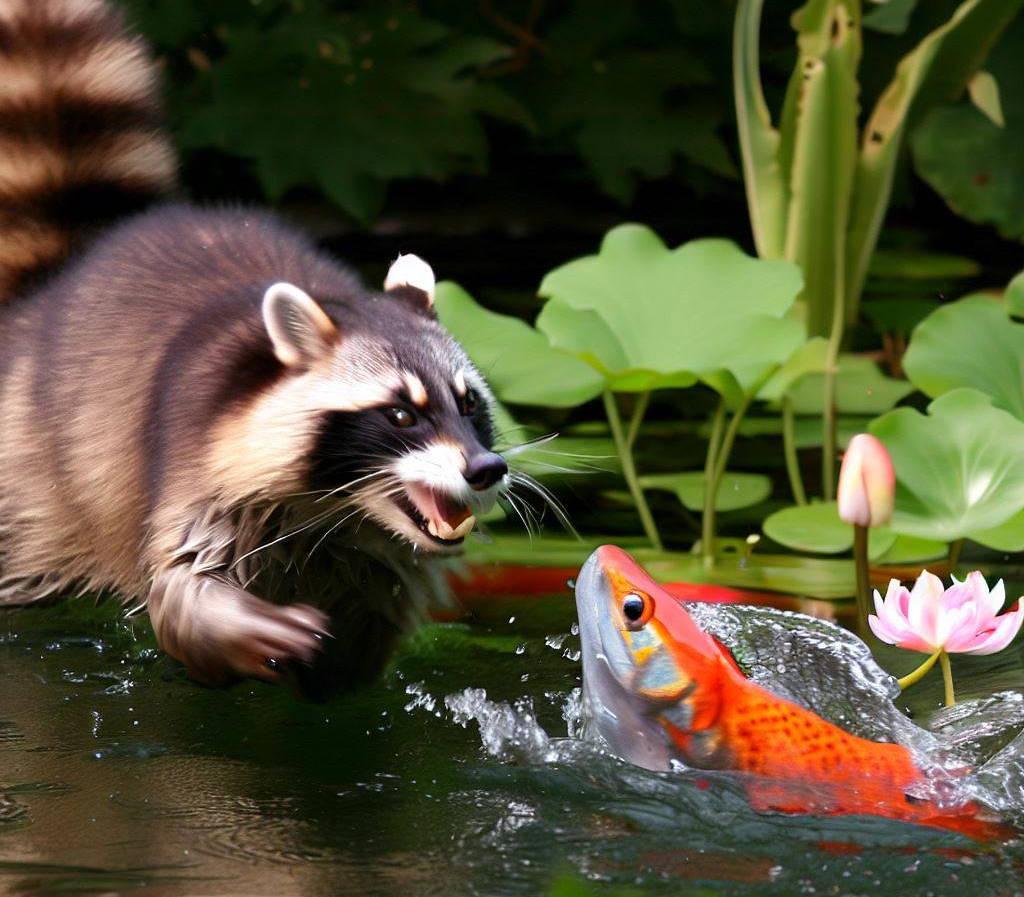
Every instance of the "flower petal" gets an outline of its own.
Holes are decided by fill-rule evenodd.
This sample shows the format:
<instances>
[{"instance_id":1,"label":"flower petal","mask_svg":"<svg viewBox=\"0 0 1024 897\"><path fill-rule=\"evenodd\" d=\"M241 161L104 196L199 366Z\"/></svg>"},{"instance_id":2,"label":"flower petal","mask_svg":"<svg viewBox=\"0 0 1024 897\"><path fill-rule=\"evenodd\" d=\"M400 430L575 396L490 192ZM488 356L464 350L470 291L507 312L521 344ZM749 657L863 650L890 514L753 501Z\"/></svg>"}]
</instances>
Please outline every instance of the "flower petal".
<instances>
[{"instance_id":1,"label":"flower petal","mask_svg":"<svg viewBox=\"0 0 1024 897\"><path fill-rule=\"evenodd\" d=\"M942 648L942 643L939 639L940 619L945 615L942 600L944 593L942 581L937 577L926 570L920 574L911 591L907 616L910 628L917 636L934 649Z\"/></svg>"},{"instance_id":2,"label":"flower petal","mask_svg":"<svg viewBox=\"0 0 1024 897\"><path fill-rule=\"evenodd\" d=\"M978 655L992 654L1002 650L1015 638L1024 623L1024 598L1018 600L1016 609L997 617L994 628L976 641L973 646L960 652Z\"/></svg>"}]
</instances>

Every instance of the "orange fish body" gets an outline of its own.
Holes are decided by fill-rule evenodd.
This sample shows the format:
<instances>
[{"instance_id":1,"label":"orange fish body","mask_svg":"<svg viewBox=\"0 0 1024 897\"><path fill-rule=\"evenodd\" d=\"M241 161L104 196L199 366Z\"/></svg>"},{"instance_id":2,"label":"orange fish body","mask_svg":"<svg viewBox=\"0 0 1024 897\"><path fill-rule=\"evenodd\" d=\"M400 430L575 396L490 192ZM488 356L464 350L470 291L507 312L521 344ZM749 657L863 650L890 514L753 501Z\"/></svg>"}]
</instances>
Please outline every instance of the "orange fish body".
<instances>
[{"instance_id":1,"label":"orange fish body","mask_svg":"<svg viewBox=\"0 0 1024 897\"><path fill-rule=\"evenodd\" d=\"M658 585L621 549L606 545L593 554L577 580L577 597L584 657L584 700L596 715L599 730L617 753L649 768L664 768L676 759L691 767L749 773L748 794L756 810L823 815L867 814L925 824L984 839L1009 835L1006 826L979 818L980 808L972 804L948 809L908 795L908 790L926 780L905 746L871 741L854 735L747 679L726 649L696 625L681 603Z\"/></svg>"}]
</instances>

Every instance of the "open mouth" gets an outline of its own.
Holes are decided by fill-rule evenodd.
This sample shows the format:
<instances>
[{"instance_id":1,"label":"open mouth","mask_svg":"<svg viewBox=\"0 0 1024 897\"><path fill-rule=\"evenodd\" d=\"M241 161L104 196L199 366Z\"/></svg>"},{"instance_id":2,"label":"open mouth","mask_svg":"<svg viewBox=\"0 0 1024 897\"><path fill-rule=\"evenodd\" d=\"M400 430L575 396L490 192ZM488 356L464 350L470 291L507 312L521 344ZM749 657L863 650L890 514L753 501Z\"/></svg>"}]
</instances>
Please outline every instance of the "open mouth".
<instances>
[{"instance_id":1,"label":"open mouth","mask_svg":"<svg viewBox=\"0 0 1024 897\"><path fill-rule=\"evenodd\" d=\"M423 533L439 544L447 546L459 545L474 527L477 520L468 505L425 485L411 484L407 486L407 495L399 497L397 503Z\"/></svg>"}]
</instances>

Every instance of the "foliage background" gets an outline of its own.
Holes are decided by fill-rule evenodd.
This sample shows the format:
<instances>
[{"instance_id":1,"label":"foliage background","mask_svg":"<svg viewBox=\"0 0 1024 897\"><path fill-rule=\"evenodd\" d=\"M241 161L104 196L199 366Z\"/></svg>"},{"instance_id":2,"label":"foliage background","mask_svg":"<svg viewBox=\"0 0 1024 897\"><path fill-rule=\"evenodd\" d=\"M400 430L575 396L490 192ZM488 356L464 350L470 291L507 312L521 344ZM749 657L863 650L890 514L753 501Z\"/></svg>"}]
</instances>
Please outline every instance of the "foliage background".
<instances>
[{"instance_id":1,"label":"foliage background","mask_svg":"<svg viewBox=\"0 0 1024 897\"><path fill-rule=\"evenodd\" d=\"M163 59L170 125L182 153L185 190L200 201L271 203L376 281L397 252L416 252L429 260L441 278L457 281L488 308L533 321L541 305L536 292L545 274L575 257L595 252L603 234L624 220L647 223L670 247L698 237L728 237L753 253L733 119L731 49L734 3L729 0L348 0L122 0ZM878 353L887 373L899 374L900 353L913 326L938 305L978 288L1004 284L1021 268L1020 238L1024 231L1020 138L1024 25L1018 16L986 64L1000 84L1005 126L1000 129L966 99L935 111L916 127L898 173L894 200L850 348ZM956 9L956 0L865 2L865 54L861 69L861 109L870 109L901 56ZM641 440L637 467L653 474L701 466L701 427L712 409L710 396L694 391L656 393L644 432L672 438ZM560 491L581 528L635 531L635 514L614 494L622 483L616 471ZM770 107L778 109L796 57L790 17L800 3L780 0L765 9L761 65ZM771 474L786 493L775 431L759 443L757 419L745 423L735 467ZM515 410L518 421L561 432L602 417L599 402L577 407ZM668 492L651 499L693 536L693 526ZM747 520L740 511L729 518L739 532L772 509L762 507Z\"/></svg>"}]
</instances>

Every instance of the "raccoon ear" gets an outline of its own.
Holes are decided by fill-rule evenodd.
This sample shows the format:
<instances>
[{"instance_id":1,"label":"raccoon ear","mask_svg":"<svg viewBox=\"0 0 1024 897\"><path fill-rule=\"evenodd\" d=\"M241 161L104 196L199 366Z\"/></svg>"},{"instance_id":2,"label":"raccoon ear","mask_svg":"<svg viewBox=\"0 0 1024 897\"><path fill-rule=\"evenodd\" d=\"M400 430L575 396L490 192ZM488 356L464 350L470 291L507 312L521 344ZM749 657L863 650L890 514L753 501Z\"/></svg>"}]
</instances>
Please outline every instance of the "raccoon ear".
<instances>
[{"instance_id":1,"label":"raccoon ear","mask_svg":"<svg viewBox=\"0 0 1024 897\"><path fill-rule=\"evenodd\" d=\"M262 317L276 356L286 366L306 366L326 354L338 336L337 328L320 306L303 290L288 282L279 282L269 287L264 295L262 306Z\"/></svg>"},{"instance_id":2,"label":"raccoon ear","mask_svg":"<svg viewBox=\"0 0 1024 897\"><path fill-rule=\"evenodd\" d=\"M405 297L415 302L428 311L433 309L436 280L431 266L414 254L400 255L392 264L385 279L384 288L386 292Z\"/></svg>"}]
</instances>

